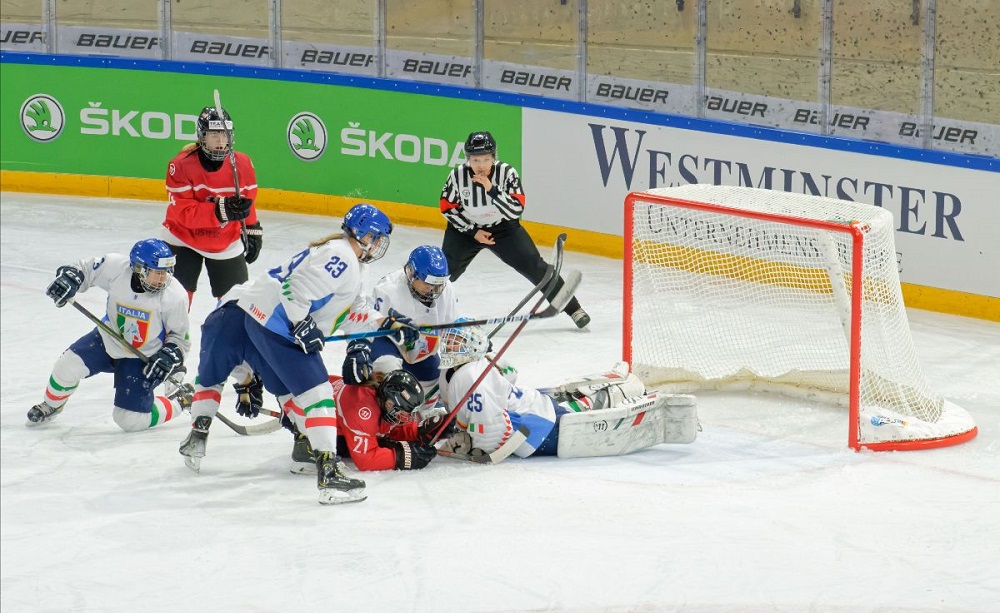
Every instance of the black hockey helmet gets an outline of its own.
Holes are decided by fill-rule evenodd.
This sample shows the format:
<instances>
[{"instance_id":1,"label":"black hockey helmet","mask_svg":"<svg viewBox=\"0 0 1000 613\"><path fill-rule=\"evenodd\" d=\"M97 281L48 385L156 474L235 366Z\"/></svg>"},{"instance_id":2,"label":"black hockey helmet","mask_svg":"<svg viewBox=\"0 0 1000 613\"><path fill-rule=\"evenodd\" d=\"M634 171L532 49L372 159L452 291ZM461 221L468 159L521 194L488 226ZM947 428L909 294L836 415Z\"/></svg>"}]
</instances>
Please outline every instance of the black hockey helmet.
<instances>
[{"instance_id":1,"label":"black hockey helmet","mask_svg":"<svg viewBox=\"0 0 1000 613\"><path fill-rule=\"evenodd\" d=\"M483 155L487 154L496 155L497 148L497 144L491 133L487 131L478 131L470 134L467 139L464 146L464 150L467 157L473 155Z\"/></svg>"},{"instance_id":2,"label":"black hockey helmet","mask_svg":"<svg viewBox=\"0 0 1000 613\"><path fill-rule=\"evenodd\" d=\"M208 159L215 161L222 161L228 154L234 140L233 125L230 115L225 109L218 110L214 107L205 106L199 114L197 122L197 139L200 147ZM224 148L209 148L206 143L205 136L212 131L226 132L229 141Z\"/></svg>"},{"instance_id":3,"label":"black hockey helmet","mask_svg":"<svg viewBox=\"0 0 1000 613\"><path fill-rule=\"evenodd\" d=\"M392 424L398 424L407 421L409 414L422 405L424 398L422 386L412 374L405 370L399 369L386 374L377 388L376 393L377 400L382 412L383 419Z\"/></svg>"}]
</instances>

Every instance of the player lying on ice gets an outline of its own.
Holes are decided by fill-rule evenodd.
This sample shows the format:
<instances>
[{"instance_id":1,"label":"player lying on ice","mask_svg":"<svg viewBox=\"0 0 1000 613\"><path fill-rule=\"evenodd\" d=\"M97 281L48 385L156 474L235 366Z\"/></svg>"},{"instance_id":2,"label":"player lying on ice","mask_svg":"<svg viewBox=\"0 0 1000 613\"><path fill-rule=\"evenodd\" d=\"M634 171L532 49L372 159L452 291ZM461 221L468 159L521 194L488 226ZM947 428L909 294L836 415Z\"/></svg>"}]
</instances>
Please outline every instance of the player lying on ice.
<instances>
[{"instance_id":1,"label":"player lying on ice","mask_svg":"<svg viewBox=\"0 0 1000 613\"><path fill-rule=\"evenodd\" d=\"M349 384L346 377L330 376L339 424L337 446L338 454L343 457L349 456L359 471L410 470L425 468L436 456L436 449L428 443L444 417L440 414L421 421L417 410L423 405L424 395L420 382L409 372L403 369L403 362L397 357L385 355L361 367L366 375L362 384ZM291 472L311 475L316 469L309 440L285 417L281 424L294 433L296 439L291 458L296 462ZM360 367L349 355L344 364L345 374Z\"/></svg>"},{"instance_id":2,"label":"player lying on ice","mask_svg":"<svg viewBox=\"0 0 1000 613\"><path fill-rule=\"evenodd\" d=\"M621 455L662 443L691 443L699 430L694 396L648 392L642 382L628 371L628 364L620 361L611 372L572 381L556 388L536 389L516 385L516 371L511 367L497 368L486 358L491 344L481 327L452 327L442 334L440 353L442 376L440 382L442 401L449 410L459 406L455 416L458 430L438 448L450 454L486 455L495 452L523 426L528 430L526 439L512 451L516 456L555 455L562 457L583 457ZM470 395L468 391L487 368L488 374Z\"/></svg>"},{"instance_id":3,"label":"player lying on ice","mask_svg":"<svg viewBox=\"0 0 1000 613\"><path fill-rule=\"evenodd\" d=\"M154 388L181 370L185 353L189 350L187 300L184 290L173 278L175 256L165 242L156 239L145 239L134 244L129 256L114 253L59 267L56 277L45 292L60 308L70 303L76 295L96 286L108 291L104 319L110 328L96 328L73 343L58 359L53 367L43 400L28 411L28 427L44 424L57 417L82 380L102 372L113 373L115 389L113 419L121 429L130 432L144 430L162 424L180 414L182 407L190 406L191 400L185 387L178 386L166 396L154 396Z\"/></svg>"}]
</instances>

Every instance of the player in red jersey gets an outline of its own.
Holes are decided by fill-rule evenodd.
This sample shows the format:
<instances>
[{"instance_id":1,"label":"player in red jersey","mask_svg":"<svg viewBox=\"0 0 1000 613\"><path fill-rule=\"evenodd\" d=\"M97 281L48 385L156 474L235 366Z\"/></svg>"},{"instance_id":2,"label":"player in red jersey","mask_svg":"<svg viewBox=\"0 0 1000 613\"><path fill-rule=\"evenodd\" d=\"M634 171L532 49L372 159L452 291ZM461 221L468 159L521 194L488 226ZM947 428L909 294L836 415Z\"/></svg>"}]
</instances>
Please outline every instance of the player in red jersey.
<instances>
[{"instance_id":1,"label":"player in red jersey","mask_svg":"<svg viewBox=\"0 0 1000 613\"><path fill-rule=\"evenodd\" d=\"M229 157L231 152L232 121L227 111L206 106L200 113L197 123L197 142L186 145L168 165L166 182L169 203L164 224L164 238L176 256L175 277L188 293L189 303L196 289L203 263L207 271L213 297L220 298L234 286L248 280L248 264L256 260L262 247L263 235L254 203L258 194L254 167L248 155L234 151L238 187Z\"/></svg>"},{"instance_id":2,"label":"player in red jersey","mask_svg":"<svg viewBox=\"0 0 1000 613\"><path fill-rule=\"evenodd\" d=\"M358 471L407 470L424 468L436 455L436 448L426 444L443 418L439 416L418 423L418 414L412 412L423 404L423 389L412 373L401 369L402 363L397 357L385 356L376 361L372 378L362 385L345 384L341 377L331 376L338 419L338 454L345 457L349 454ZM314 472L315 468L307 438L293 429L297 439L291 457L297 462L293 472L308 473Z\"/></svg>"}]
</instances>

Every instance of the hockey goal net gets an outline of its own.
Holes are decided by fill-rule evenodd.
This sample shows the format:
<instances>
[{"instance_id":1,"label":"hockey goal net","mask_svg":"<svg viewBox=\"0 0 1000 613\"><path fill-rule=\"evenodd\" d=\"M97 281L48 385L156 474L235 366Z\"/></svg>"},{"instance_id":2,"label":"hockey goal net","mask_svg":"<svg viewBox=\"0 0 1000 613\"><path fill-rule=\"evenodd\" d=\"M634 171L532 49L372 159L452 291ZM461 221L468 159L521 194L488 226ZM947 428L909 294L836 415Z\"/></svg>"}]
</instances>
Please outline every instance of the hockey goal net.
<instances>
[{"instance_id":1,"label":"hockey goal net","mask_svg":"<svg viewBox=\"0 0 1000 613\"><path fill-rule=\"evenodd\" d=\"M703 185L693 185L630 193L625 201L624 318L624 357L647 386L681 393L707 389L774 391L812 399L842 403L849 407L848 445L855 449L898 450L940 447L968 441L978 433L969 413L930 390L916 359L899 283L892 215L879 207L820 197L749 188Z\"/></svg>"}]
</instances>

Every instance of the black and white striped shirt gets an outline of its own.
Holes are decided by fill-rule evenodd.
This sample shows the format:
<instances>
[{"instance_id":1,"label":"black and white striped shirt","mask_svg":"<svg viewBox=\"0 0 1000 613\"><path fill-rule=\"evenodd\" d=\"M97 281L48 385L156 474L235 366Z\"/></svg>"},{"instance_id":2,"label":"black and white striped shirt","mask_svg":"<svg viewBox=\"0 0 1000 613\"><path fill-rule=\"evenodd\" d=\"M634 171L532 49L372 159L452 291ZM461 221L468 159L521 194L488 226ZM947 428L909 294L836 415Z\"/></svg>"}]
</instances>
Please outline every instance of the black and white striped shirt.
<instances>
[{"instance_id":1,"label":"black and white striped shirt","mask_svg":"<svg viewBox=\"0 0 1000 613\"><path fill-rule=\"evenodd\" d=\"M473 234L477 229L490 227L506 220L516 220L521 216L524 210L525 197L518 173L511 165L498 161L494 165L489 177L493 187L489 193L479 184L473 181L473 173L468 164L459 165L451 171L442 192L440 203L441 212L450 224L462 233Z\"/></svg>"}]
</instances>

